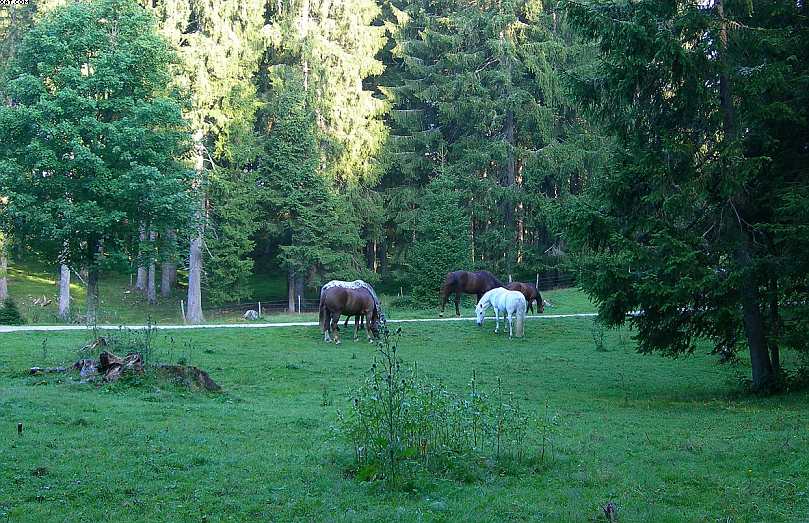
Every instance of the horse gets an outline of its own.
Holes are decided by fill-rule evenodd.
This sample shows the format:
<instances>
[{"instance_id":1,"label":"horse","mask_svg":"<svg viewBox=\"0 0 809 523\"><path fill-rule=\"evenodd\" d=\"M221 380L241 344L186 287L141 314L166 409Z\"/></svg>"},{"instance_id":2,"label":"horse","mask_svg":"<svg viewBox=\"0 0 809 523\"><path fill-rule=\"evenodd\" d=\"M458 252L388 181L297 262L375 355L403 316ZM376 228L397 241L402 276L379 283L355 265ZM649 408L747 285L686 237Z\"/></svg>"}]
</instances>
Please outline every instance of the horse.
<instances>
[{"instance_id":1,"label":"horse","mask_svg":"<svg viewBox=\"0 0 809 523\"><path fill-rule=\"evenodd\" d=\"M532 283L512 282L505 286L506 289L521 292L524 296L527 302L529 310L533 313L533 302L536 301L537 305L537 313L544 313L544 300L536 287Z\"/></svg>"},{"instance_id":2,"label":"horse","mask_svg":"<svg viewBox=\"0 0 809 523\"><path fill-rule=\"evenodd\" d=\"M355 280L350 282L339 280L331 280L322 286L321 293L331 287L340 287L356 289L359 288L364 288L371 294L379 310L380 316L380 321L384 324L386 323L386 319L382 311L381 304L372 286L363 280ZM355 316L355 332L359 326L360 327L364 327L364 316ZM351 315L347 315L344 323L344 327L347 327Z\"/></svg>"},{"instance_id":3,"label":"horse","mask_svg":"<svg viewBox=\"0 0 809 523\"><path fill-rule=\"evenodd\" d=\"M509 326L509 338L512 338L515 330L518 338L524 336L524 324L527 306L525 297L521 292L508 290L504 288L497 288L486 292L476 306L476 321L478 326L482 326L486 309L491 306L494 309L496 321L495 333L499 332L499 314L503 312L504 318L507 314ZM513 324L513 316L516 315L516 330Z\"/></svg>"},{"instance_id":4,"label":"horse","mask_svg":"<svg viewBox=\"0 0 809 523\"><path fill-rule=\"evenodd\" d=\"M443 317L445 306L449 295L454 292L455 294L455 306L456 316L460 316L459 306L460 298L462 293L475 294L478 302L486 292L495 288L503 287L503 285L494 275L487 271L470 272L464 271L455 271L447 274L440 291L441 301L441 311L439 315Z\"/></svg>"},{"instance_id":5,"label":"horse","mask_svg":"<svg viewBox=\"0 0 809 523\"><path fill-rule=\"evenodd\" d=\"M365 327L369 342L373 342L373 337L378 336L381 324L380 309L370 292L364 288L355 289L335 286L321 291L319 310L319 321L321 330L324 334L324 342L330 342L333 335L336 344L340 344L339 329L339 321L341 314L365 317ZM358 321L355 321L355 328L354 339L358 340Z\"/></svg>"}]
</instances>

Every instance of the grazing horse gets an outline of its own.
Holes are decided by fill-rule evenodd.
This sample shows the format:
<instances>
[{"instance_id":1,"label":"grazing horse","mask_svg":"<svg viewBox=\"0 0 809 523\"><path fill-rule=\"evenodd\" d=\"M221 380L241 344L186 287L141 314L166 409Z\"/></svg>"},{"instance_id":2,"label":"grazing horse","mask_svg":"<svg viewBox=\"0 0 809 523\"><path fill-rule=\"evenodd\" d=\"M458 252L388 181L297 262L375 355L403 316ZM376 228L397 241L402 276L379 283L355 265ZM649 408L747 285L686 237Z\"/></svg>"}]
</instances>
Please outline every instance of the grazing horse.
<instances>
[{"instance_id":1,"label":"grazing horse","mask_svg":"<svg viewBox=\"0 0 809 523\"><path fill-rule=\"evenodd\" d=\"M475 294L478 302L485 293L494 288L503 287L503 285L494 275L487 271L470 272L464 271L455 271L447 274L440 291L441 301L441 309L440 316L443 316L446 303L450 294L455 292L455 306L456 316L460 316L459 306L460 298L462 293Z\"/></svg>"},{"instance_id":2,"label":"grazing horse","mask_svg":"<svg viewBox=\"0 0 809 523\"><path fill-rule=\"evenodd\" d=\"M380 310L371 293L366 288L349 288L333 286L322 291L320 299L319 312L320 327L324 335L324 341L330 342L333 335L336 344L340 344L339 329L339 321L341 314L365 317L365 326L369 341L373 343L373 337L378 335L381 323L380 318ZM355 321L355 340L358 339L358 321Z\"/></svg>"},{"instance_id":3,"label":"grazing horse","mask_svg":"<svg viewBox=\"0 0 809 523\"><path fill-rule=\"evenodd\" d=\"M341 287L354 289L363 288L370 292L376 304L380 314L380 320L384 325L386 322L386 318L382 312L381 303L372 286L363 280L355 280L350 282L339 280L331 280L322 286L321 293L331 287ZM364 326L364 316L355 316L355 332L359 326L360 327ZM344 327L347 327L350 317L352 316L348 315L345 320Z\"/></svg>"},{"instance_id":4,"label":"grazing horse","mask_svg":"<svg viewBox=\"0 0 809 523\"><path fill-rule=\"evenodd\" d=\"M512 282L505 286L506 289L521 292L524 296L527 302L529 310L533 313L533 302L536 301L538 313L544 313L544 301L536 286L530 283Z\"/></svg>"},{"instance_id":5,"label":"grazing horse","mask_svg":"<svg viewBox=\"0 0 809 523\"><path fill-rule=\"evenodd\" d=\"M486 309L491 306L494 309L496 321L495 333L499 332L499 322L500 312L505 318L507 315L509 326L509 339L513 336L515 329L517 337L522 337L524 333L524 323L526 315L526 300L524 296L521 292L508 290L504 288L495 288L484 294L476 307L476 321L478 326L482 326ZM516 326L513 325L513 318L516 314Z\"/></svg>"}]
</instances>

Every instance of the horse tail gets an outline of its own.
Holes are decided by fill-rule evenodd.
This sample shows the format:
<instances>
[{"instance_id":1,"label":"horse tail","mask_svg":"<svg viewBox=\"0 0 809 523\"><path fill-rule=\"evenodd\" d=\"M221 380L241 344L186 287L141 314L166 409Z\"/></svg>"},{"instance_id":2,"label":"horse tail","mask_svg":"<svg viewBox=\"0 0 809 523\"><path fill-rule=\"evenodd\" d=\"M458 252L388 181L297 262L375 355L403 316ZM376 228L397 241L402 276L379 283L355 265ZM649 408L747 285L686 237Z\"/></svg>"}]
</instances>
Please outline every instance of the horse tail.
<instances>
[{"instance_id":1,"label":"horse tail","mask_svg":"<svg viewBox=\"0 0 809 523\"><path fill-rule=\"evenodd\" d=\"M516 313L515 332L516 337L524 337L524 327L526 316L527 303L523 296L523 299L519 301Z\"/></svg>"},{"instance_id":2,"label":"horse tail","mask_svg":"<svg viewBox=\"0 0 809 523\"><path fill-rule=\"evenodd\" d=\"M324 297L321 290L321 294L319 306L319 323L321 328L321 332L325 332L327 330L325 325L323 324L326 319L326 309Z\"/></svg>"}]
</instances>

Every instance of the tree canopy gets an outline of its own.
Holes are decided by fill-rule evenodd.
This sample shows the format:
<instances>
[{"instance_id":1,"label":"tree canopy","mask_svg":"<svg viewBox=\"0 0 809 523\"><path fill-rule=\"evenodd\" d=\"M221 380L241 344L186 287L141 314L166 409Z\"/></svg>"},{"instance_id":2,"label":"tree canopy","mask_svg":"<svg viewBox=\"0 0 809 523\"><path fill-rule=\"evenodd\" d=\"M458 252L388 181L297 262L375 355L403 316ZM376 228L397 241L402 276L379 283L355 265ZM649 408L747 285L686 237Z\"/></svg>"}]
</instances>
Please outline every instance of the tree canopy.
<instances>
[{"instance_id":1,"label":"tree canopy","mask_svg":"<svg viewBox=\"0 0 809 523\"><path fill-rule=\"evenodd\" d=\"M169 67L175 58L169 43L157 34L153 17L129 1L107 0L90 3L73 3L48 15L25 35L8 69L1 90L10 103L0 108L0 192L7 200L0 210L3 228L14 231L15 239L52 258L89 270L94 280L100 267L126 260L141 222L152 228L175 227L189 221L188 170L181 162L188 147L187 126L178 94L169 88L173 83ZM94 304L93 292L87 308L92 316Z\"/></svg>"}]
</instances>

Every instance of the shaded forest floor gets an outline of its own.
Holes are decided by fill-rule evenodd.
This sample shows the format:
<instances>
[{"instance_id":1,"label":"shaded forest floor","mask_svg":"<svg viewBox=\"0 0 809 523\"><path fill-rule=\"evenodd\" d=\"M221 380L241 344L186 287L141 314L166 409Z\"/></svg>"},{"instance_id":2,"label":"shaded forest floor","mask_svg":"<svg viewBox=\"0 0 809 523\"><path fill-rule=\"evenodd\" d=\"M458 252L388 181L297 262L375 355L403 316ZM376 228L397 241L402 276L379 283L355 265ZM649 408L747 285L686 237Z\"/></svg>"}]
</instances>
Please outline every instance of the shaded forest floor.
<instances>
[{"instance_id":1,"label":"shaded forest floor","mask_svg":"<svg viewBox=\"0 0 809 523\"><path fill-rule=\"evenodd\" d=\"M768 399L741 394L736 373L749 374L748 365L722 366L704 350L677 360L636 354L628 331L606 331L603 351L595 350L591 319L564 319L527 324L525 339L511 340L465 323L405 324L398 354L407 362L418 361L420 372L456 391L465 391L474 370L479 390L492 391L499 377L533 415L524 447L535 457L542 448L541 418L554 420L546 435L546 457L514 470L467 481L425 475L406 492L386 492L378 482L362 482L348 474L354 452L337 430L337 411L348 409L352 389L361 382L374 358L374 348L365 342L325 345L315 327L232 331L157 332L151 341L150 361L191 363L205 369L226 391L220 394L204 394L148 379L133 379L106 386L84 385L60 375L27 376L28 367L66 365L75 360L89 335L85 332L0 334L0 520L23 521L291 521L602 521L601 506L611 500L619 507L619 521L804 521L809 510L809 397L797 394ZM25 424L22 435L15 434L17 421Z\"/></svg>"},{"instance_id":2,"label":"shaded forest floor","mask_svg":"<svg viewBox=\"0 0 809 523\"><path fill-rule=\"evenodd\" d=\"M170 298L158 297L158 304L149 305L143 293L132 288L131 276L107 272L102 277L100 287L101 304L98 323L106 325L143 324L149 320L159 324L182 324L182 318L180 301L185 298L185 288L179 287ZM32 263L27 263L23 266L12 264L9 268L9 293L14 298L27 322L46 325L62 324L57 314L58 288L55 274L51 271ZM207 323L225 323L244 322L243 309L257 309L256 301L264 301L262 322L317 321L317 313L289 313L281 310L286 299L286 278L282 275L255 274L251 279L250 285L253 297L248 301L253 304L234 307L205 306L204 311ZM544 291L542 296L552 304L545 309L547 314L557 314L593 312L595 308L584 293L575 288ZM387 318L394 319L425 318L438 317L438 296L433 307L399 307L397 297L382 294L381 298ZM86 298L85 287L74 274L71 281L71 307L76 317L74 322L82 323ZM474 297L465 295L461 309L462 315L473 316ZM454 313L454 304L449 302L444 317L452 317ZM42 307L43 298L51 303Z\"/></svg>"}]
</instances>

